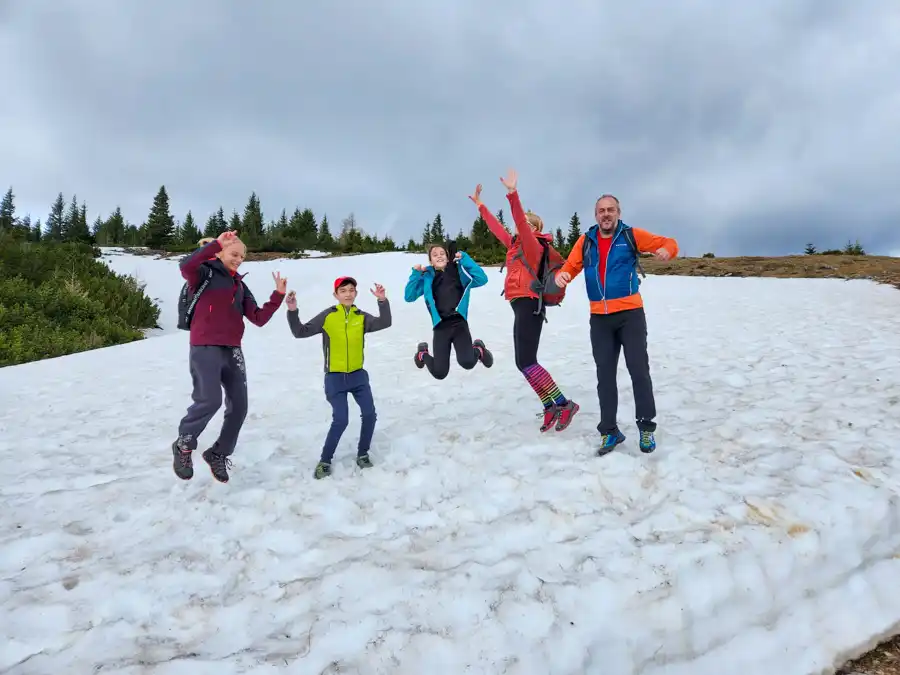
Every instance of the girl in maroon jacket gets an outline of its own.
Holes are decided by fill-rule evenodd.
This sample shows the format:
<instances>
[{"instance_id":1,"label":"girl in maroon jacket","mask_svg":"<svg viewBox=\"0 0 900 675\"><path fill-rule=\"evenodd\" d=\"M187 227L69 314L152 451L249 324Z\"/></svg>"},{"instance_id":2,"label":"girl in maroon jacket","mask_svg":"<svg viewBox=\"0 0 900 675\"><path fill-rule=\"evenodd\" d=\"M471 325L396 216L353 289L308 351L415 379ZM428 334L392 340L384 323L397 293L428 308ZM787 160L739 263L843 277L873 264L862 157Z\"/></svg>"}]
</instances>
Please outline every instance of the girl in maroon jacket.
<instances>
[{"instance_id":1,"label":"girl in maroon jacket","mask_svg":"<svg viewBox=\"0 0 900 675\"><path fill-rule=\"evenodd\" d=\"M225 395L225 408L223 424L218 440L201 455L209 465L215 479L227 483L230 459L247 413L248 404L245 362L241 346L244 329L244 316L260 328L267 323L284 300L288 280L274 273L276 289L261 309L237 270L246 256L246 248L234 231L227 231L180 262L180 269L192 295L204 280L208 282L194 309L190 325L190 343L189 364L193 385L193 402L179 426L178 437L172 446L174 473L185 481L193 477L192 452L198 445L197 439L221 406L223 388Z\"/></svg>"}]
</instances>

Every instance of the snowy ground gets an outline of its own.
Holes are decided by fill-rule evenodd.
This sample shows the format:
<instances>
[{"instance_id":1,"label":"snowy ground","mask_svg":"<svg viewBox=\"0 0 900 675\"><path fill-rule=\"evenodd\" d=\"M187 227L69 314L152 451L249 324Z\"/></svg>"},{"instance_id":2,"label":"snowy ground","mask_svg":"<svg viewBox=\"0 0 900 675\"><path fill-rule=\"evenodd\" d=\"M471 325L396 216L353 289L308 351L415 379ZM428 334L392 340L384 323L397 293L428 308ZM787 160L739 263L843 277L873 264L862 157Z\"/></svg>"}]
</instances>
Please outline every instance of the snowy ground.
<instances>
[{"instance_id":1,"label":"snowy ground","mask_svg":"<svg viewBox=\"0 0 900 675\"><path fill-rule=\"evenodd\" d=\"M471 327L496 353L493 370L453 371L441 384L413 366L412 349L431 334L425 308L402 302L402 287L417 256L389 253L333 259L247 263L249 286L265 299L277 268L298 292L304 320L328 305L333 277L351 273L362 283L360 305L374 311L371 283L385 283L394 312L394 327L368 338L367 363L380 416L372 454L377 466L362 474L352 462L359 425L355 415L338 451L335 476L316 482L311 475L331 413L323 397L320 342L292 338L282 309L263 330L248 325L245 343L252 404L228 486L214 482L200 459L194 480L183 484L172 473L169 445L190 395L186 332L176 331L138 343L0 370L0 523L0 674L91 673L174 675L278 673L579 675L721 675L725 664L741 675L825 673L900 623L900 460L894 440L900 432L900 292L865 281L649 277L644 286L660 426L658 452L645 457L636 449L630 382L620 365L620 419L630 439L621 451L595 459L597 405L583 282L575 282L564 307L550 311L540 359L583 410L565 433L539 435L536 400L513 365L510 311L500 296L502 275L491 268L489 285L472 293ZM153 296L174 302L181 284L174 262L118 256L116 269L136 268ZM200 442L213 442L221 413Z\"/></svg>"}]
</instances>

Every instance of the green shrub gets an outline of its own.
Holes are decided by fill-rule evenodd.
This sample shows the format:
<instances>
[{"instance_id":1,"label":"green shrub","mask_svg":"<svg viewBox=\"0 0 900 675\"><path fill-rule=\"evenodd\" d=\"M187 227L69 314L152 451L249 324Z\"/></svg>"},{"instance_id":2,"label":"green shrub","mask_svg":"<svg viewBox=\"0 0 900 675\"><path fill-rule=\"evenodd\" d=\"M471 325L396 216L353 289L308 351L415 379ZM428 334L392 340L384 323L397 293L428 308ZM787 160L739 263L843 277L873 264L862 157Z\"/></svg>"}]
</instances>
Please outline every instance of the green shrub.
<instances>
[{"instance_id":1,"label":"green shrub","mask_svg":"<svg viewBox=\"0 0 900 675\"><path fill-rule=\"evenodd\" d=\"M30 243L17 241L0 237L0 367L34 361L142 339L142 329L156 327L160 310L132 277L118 275L97 259L100 251L85 244L57 243Z\"/></svg>"}]
</instances>

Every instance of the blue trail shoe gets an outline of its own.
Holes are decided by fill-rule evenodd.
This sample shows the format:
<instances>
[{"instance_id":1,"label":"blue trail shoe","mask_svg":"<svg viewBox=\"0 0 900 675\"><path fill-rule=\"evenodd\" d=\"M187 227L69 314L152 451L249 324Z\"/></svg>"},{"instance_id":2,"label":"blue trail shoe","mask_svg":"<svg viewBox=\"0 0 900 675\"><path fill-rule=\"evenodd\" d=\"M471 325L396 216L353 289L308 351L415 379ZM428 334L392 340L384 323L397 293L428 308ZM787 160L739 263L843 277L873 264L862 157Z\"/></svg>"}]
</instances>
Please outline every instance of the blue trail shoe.
<instances>
[{"instance_id":1,"label":"blue trail shoe","mask_svg":"<svg viewBox=\"0 0 900 675\"><path fill-rule=\"evenodd\" d=\"M601 438L601 443L596 453L598 457L609 453L618 445L625 441L626 437L620 430L616 429L614 433L608 434L603 434Z\"/></svg>"}]
</instances>

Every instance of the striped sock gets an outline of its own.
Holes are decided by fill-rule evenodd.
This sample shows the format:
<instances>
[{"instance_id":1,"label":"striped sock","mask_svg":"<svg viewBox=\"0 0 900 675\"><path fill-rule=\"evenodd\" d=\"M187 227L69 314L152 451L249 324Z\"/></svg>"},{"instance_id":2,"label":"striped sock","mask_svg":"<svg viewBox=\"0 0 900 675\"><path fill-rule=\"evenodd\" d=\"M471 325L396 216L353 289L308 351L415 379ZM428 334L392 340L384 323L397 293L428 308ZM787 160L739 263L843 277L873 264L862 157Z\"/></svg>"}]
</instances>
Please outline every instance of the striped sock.
<instances>
[{"instance_id":1,"label":"striped sock","mask_svg":"<svg viewBox=\"0 0 900 675\"><path fill-rule=\"evenodd\" d=\"M563 395L550 374L539 364L536 363L522 370L524 375L529 384L538 395L542 402L545 408L549 408L552 404L563 405L568 401Z\"/></svg>"}]
</instances>

